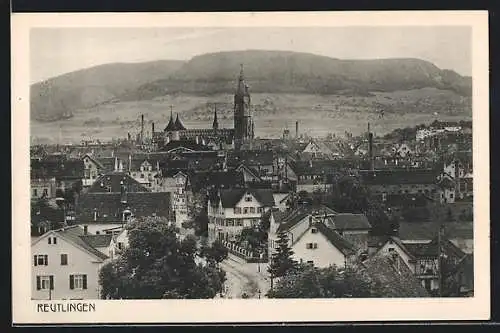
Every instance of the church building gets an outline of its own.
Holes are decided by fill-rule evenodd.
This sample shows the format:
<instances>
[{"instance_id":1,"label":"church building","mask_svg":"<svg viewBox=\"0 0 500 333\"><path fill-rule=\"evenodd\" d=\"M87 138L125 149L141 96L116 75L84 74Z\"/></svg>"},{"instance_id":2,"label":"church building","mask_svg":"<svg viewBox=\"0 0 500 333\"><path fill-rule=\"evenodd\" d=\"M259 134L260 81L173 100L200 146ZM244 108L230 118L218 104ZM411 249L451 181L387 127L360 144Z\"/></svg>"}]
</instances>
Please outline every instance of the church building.
<instances>
[{"instance_id":1,"label":"church building","mask_svg":"<svg viewBox=\"0 0 500 333\"><path fill-rule=\"evenodd\" d=\"M210 145L219 149L225 149L229 145L233 147L237 150L241 148L242 144L254 138L254 125L251 112L250 103L250 95L248 90L248 86L245 82L243 70L242 64L234 98L234 128L220 128L217 116L217 110L215 106L212 127L213 128L197 129L187 129L182 122L177 113L175 121L171 110L170 120L162 132L153 132L154 143L160 148L172 141L196 141L197 144Z\"/></svg>"}]
</instances>

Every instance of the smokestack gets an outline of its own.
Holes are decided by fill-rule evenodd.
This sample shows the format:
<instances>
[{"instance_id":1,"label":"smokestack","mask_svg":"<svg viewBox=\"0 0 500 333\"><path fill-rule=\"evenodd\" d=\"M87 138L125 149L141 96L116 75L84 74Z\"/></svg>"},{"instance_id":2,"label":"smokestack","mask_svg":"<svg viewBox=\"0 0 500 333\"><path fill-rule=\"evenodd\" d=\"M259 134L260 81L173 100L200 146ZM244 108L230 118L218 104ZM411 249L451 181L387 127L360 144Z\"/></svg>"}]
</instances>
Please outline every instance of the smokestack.
<instances>
[{"instance_id":1,"label":"smokestack","mask_svg":"<svg viewBox=\"0 0 500 333\"><path fill-rule=\"evenodd\" d=\"M154 124L155 126L154 122L152 122L151 129L151 140L154 144L154 138L155 128Z\"/></svg>"},{"instance_id":2,"label":"smokestack","mask_svg":"<svg viewBox=\"0 0 500 333\"><path fill-rule=\"evenodd\" d=\"M368 145L369 143L368 151L370 163L370 169L373 170L374 170L374 166L373 147L373 134L370 130L370 125L368 122Z\"/></svg>"},{"instance_id":3,"label":"smokestack","mask_svg":"<svg viewBox=\"0 0 500 333\"><path fill-rule=\"evenodd\" d=\"M298 138L299 134L299 123L297 120L295 124L296 134L296 138Z\"/></svg>"},{"instance_id":4,"label":"smokestack","mask_svg":"<svg viewBox=\"0 0 500 333\"><path fill-rule=\"evenodd\" d=\"M144 136L144 116L142 113L141 118L141 130L140 139L141 145L144 141L143 142Z\"/></svg>"}]
</instances>

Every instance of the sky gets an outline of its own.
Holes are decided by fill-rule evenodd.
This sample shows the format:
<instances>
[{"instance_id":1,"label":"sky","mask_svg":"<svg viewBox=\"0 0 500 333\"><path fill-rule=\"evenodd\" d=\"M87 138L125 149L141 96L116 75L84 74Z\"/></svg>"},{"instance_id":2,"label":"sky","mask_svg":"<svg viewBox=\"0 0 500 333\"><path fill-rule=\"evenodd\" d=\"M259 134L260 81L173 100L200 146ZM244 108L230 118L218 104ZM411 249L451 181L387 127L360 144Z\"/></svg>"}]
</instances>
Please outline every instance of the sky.
<instances>
[{"instance_id":1,"label":"sky","mask_svg":"<svg viewBox=\"0 0 500 333\"><path fill-rule=\"evenodd\" d=\"M267 28L263 27L209 28L33 28L30 33L30 81L33 83L76 70L113 62L139 62L159 60L188 60L194 56L212 52L238 50L281 50L303 52L343 59L410 58L417 58L431 62L440 68L453 70L462 75L472 75L471 27L371 27L327 27Z\"/></svg>"}]
</instances>

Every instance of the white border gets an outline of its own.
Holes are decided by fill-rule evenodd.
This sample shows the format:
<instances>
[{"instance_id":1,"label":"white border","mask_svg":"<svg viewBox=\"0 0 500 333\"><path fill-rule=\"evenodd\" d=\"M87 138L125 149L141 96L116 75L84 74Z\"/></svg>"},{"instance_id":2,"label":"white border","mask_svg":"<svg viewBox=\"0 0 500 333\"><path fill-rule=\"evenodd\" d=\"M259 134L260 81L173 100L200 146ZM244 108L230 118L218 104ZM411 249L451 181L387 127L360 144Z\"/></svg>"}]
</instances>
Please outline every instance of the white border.
<instances>
[{"instance_id":1,"label":"white border","mask_svg":"<svg viewBox=\"0 0 500 333\"><path fill-rule=\"evenodd\" d=\"M488 68L488 17L486 11L439 11L387 12L341 12L192 13L142 13L12 14L12 105L13 225L12 241L13 323L190 323L213 322L278 322L416 320L489 320L490 312L489 193L489 93ZM249 27L346 26L440 26L472 26L473 85L474 215L475 222L474 237L475 297L463 299L337 299L309 300L204 300L182 301L175 300L155 301L95 301L96 313L36 313L36 301L30 301L30 281L29 182L29 29L35 27L230 27L244 26Z\"/></svg>"}]
</instances>

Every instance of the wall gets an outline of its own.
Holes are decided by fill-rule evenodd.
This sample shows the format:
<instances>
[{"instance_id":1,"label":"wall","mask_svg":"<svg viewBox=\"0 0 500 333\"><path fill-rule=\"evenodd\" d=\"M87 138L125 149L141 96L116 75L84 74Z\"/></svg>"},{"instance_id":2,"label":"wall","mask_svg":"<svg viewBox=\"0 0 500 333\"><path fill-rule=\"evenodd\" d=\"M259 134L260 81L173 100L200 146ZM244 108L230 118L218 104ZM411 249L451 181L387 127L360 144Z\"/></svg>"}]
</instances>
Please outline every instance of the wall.
<instances>
[{"instance_id":1,"label":"wall","mask_svg":"<svg viewBox=\"0 0 500 333\"><path fill-rule=\"evenodd\" d=\"M101 265L97 258L78 248L52 233L47 233L34 245L31 248L31 264L32 270L31 287L33 299L49 299L49 290L36 290L36 275L54 275L54 290L51 291L51 299L99 299L98 273ZM69 277L72 274L87 274L87 290L70 290ZM48 255L48 266L34 266L33 256L39 254ZM60 265L60 254L68 254L68 265ZM57 237L57 244L48 244L48 235Z\"/></svg>"},{"instance_id":2,"label":"wall","mask_svg":"<svg viewBox=\"0 0 500 333\"><path fill-rule=\"evenodd\" d=\"M273 193L273 195L275 203L275 208L278 208L279 211L283 212L287 210L287 200L284 198L286 198L290 195L287 193Z\"/></svg>"},{"instance_id":3,"label":"wall","mask_svg":"<svg viewBox=\"0 0 500 333\"><path fill-rule=\"evenodd\" d=\"M45 196L48 198L55 198L56 196L56 183L55 178L50 178L52 179L32 179L31 182L31 198L40 198L44 195L44 191L46 191L47 195Z\"/></svg>"},{"instance_id":4,"label":"wall","mask_svg":"<svg viewBox=\"0 0 500 333\"><path fill-rule=\"evenodd\" d=\"M394 247L394 251L399 254L400 257L408 267L411 271L413 273L415 273L415 268L414 264L410 263L410 259L411 259L408 254L401 249L396 243L392 242L392 240L388 240L380 249L377 253L382 253L380 254L386 255L390 254L389 249Z\"/></svg>"},{"instance_id":5,"label":"wall","mask_svg":"<svg viewBox=\"0 0 500 333\"><path fill-rule=\"evenodd\" d=\"M346 259L343 253L338 250L323 234L318 231L316 233L312 233L310 227L297 242L293 245L292 249L294 253L293 257L300 262L301 260L305 263L308 261L313 261L314 266L321 268L327 267L333 265L340 267L345 267L345 261ZM317 243L317 249L306 249L306 243Z\"/></svg>"},{"instance_id":6,"label":"wall","mask_svg":"<svg viewBox=\"0 0 500 333\"><path fill-rule=\"evenodd\" d=\"M88 156L83 157L84 167L84 177L82 181L84 187L88 187L92 185L94 183L98 176L99 172L97 164Z\"/></svg>"}]
</instances>

